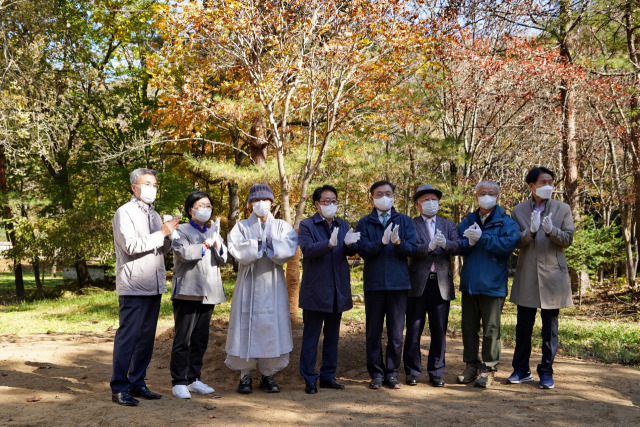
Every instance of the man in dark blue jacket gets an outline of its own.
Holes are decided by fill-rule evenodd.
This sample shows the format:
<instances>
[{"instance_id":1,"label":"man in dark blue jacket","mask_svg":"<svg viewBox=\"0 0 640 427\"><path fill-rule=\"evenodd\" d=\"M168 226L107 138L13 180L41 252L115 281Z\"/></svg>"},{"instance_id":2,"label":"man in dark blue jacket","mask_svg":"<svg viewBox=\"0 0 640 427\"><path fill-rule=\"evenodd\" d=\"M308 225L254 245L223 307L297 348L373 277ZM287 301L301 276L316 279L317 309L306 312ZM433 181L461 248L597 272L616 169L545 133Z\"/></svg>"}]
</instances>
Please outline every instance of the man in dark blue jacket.
<instances>
[{"instance_id":1,"label":"man in dark blue jacket","mask_svg":"<svg viewBox=\"0 0 640 427\"><path fill-rule=\"evenodd\" d=\"M483 181L476 185L476 196L480 209L466 215L458 227L461 240L461 253L463 257L463 264L460 281L462 316L463 359L467 366L462 374L457 377L458 382L466 384L476 380L475 385L487 388L494 382L495 372L500 361L501 343L500 331L501 313L507 293L508 261L520 238L519 228L514 220L506 214L504 209L496 204L501 189L494 181ZM482 362L479 357L479 333L481 323L483 328L482 351Z\"/></svg>"},{"instance_id":2,"label":"man in dark blue jacket","mask_svg":"<svg viewBox=\"0 0 640 427\"><path fill-rule=\"evenodd\" d=\"M356 229L362 237L355 245L359 254L364 260L364 281L366 327L367 368L372 379L370 389L379 389L384 381L392 390L402 387L397 379L402 349L404 321L407 305L408 291L411 287L408 268L408 257L412 256L416 247L416 237L414 225L410 217L400 214L393 208L394 198L394 185L387 181L377 181L370 187L371 201L375 207L370 214L360 219ZM383 357L381 338L386 316L387 339L386 358Z\"/></svg>"},{"instance_id":3,"label":"man in dark blue jacket","mask_svg":"<svg viewBox=\"0 0 640 427\"><path fill-rule=\"evenodd\" d=\"M356 251L350 247L359 240L359 233L355 233L344 220L335 218L338 202L336 189L328 184L316 189L313 194L313 201L317 212L311 217L300 222L298 240L303 256L303 274L299 297L299 307L303 309L303 320L304 324L300 360L300 372L306 383L305 392L309 394L317 394L317 380L319 376L321 388L341 389L345 387L335 380L338 356L338 343L342 312L352 309L350 271L346 255L355 255ZM319 375L315 370L318 342L324 324L322 364Z\"/></svg>"}]
</instances>

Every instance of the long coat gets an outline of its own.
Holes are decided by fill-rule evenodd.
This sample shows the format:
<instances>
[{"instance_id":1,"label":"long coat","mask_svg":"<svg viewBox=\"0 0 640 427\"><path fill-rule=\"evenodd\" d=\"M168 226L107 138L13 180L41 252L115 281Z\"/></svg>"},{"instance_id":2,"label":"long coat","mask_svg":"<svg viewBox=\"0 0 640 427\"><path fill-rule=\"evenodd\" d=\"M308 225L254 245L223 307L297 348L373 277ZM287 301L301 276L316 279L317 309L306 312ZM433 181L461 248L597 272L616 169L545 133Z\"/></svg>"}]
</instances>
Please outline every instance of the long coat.
<instances>
[{"instance_id":1,"label":"long coat","mask_svg":"<svg viewBox=\"0 0 640 427\"><path fill-rule=\"evenodd\" d=\"M335 312L343 312L352 308L350 277L350 270L347 259L347 255L355 255L355 250L344 244L344 237L350 228L348 223L342 219L334 218L332 222L332 227L339 227L337 245L331 248L328 246L331 230L327 221L317 213L311 217L304 219L300 224L298 238L303 257L303 272L299 296L299 307L308 310L332 313L334 309L334 296L338 297Z\"/></svg>"},{"instance_id":2,"label":"long coat","mask_svg":"<svg viewBox=\"0 0 640 427\"><path fill-rule=\"evenodd\" d=\"M401 243L396 246L390 241L386 246L381 243L385 229L378 217L378 211L374 208L370 214L361 218L358 223L356 230L361 233L360 240L352 245L364 260L363 282L365 291L394 290L407 290L411 288L408 269L408 257L412 256L415 250L416 240L414 224L410 217L399 213L392 207L387 225L391 224L400 225L399 232Z\"/></svg>"},{"instance_id":3,"label":"long coat","mask_svg":"<svg viewBox=\"0 0 640 427\"><path fill-rule=\"evenodd\" d=\"M247 360L251 358L273 358L289 353L293 348L287 289L282 265L295 255L298 243L297 234L287 222L274 218L270 213L263 231L259 220L253 212L248 219L238 222L228 235L228 252L240 263L230 311L226 350L227 354ZM266 237L271 230L270 242ZM259 247L259 239L263 243Z\"/></svg>"},{"instance_id":4,"label":"long coat","mask_svg":"<svg viewBox=\"0 0 640 427\"><path fill-rule=\"evenodd\" d=\"M227 259L227 246L222 245L222 255L213 247L202 254L202 244L207 237L188 223L179 225L177 230L179 237L172 242L172 248L174 255L174 272L172 282L172 298L189 297L203 297L202 304L218 304L226 301L219 266L225 263Z\"/></svg>"},{"instance_id":5,"label":"long coat","mask_svg":"<svg viewBox=\"0 0 640 427\"><path fill-rule=\"evenodd\" d=\"M437 247L432 251L428 249L431 239L425 222L422 216L413 217L417 239L416 250L413 256L409 261L409 271L411 283L410 297L419 297L424 292L432 264L434 264L441 296L444 300L449 301L455 299L455 294L451 264L451 255L455 255L459 251L461 243L456 224L451 221L438 216L434 216L436 230L440 230L446 239L445 248Z\"/></svg>"},{"instance_id":6,"label":"long coat","mask_svg":"<svg viewBox=\"0 0 640 427\"><path fill-rule=\"evenodd\" d=\"M570 281L564 249L570 246L573 240L574 224L570 207L565 203L551 199L547 200L545 210L541 214L542 219L550 214L554 228L551 235L546 235L542 227L539 228L534 239L530 231L530 220L534 201L530 199L519 204L513 209L512 216L518 225L520 231L519 252L517 265L511 293L510 301L518 305L535 308L556 309L573 306Z\"/></svg>"},{"instance_id":7,"label":"long coat","mask_svg":"<svg viewBox=\"0 0 640 427\"><path fill-rule=\"evenodd\" d=\"M479 210L466 215L458 227L461 243L461 253L463 257L463 263L460 280L460 291L473 295L484 295L492 297L506 297L508 292L507 282L508 278L508 263L509 257L516 247L520 237L517 225L513 219L507 215L504 209L497 205L489 215L483 225ZM475 221L480 227L483 233L474 246L469 245L469 240L462 235Z\"/></svg>"}]
</instances>

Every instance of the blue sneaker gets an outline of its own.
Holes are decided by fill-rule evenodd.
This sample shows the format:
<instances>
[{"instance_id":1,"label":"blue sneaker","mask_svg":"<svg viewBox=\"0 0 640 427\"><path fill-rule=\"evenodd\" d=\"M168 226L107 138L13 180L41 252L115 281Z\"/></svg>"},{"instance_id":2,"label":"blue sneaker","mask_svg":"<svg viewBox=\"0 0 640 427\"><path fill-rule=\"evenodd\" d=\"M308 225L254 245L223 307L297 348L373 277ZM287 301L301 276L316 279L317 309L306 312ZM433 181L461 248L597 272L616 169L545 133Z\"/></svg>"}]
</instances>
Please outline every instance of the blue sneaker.
<instances>
[{"instance_id":1,"label":"blue sneaker","mask_svg":"<svg viewBox=\"0 0 640 427\"><path fill-rule=\"evenodd\" d=\"M531 374L531 371L527 372L515 371L511 374L511 376L507 378L507 383L512 384L517 384L534 381Z\"/></svg>"},{"instance_id":2,"label":"blue sneaker","mask_svg":"<svg viewBox=\"0 0 640 427\"><path fill-rule=\"evenodd\" d=\"M552 389L555 387L552 375L542 374L540 377L539 388L544 389Z\"/></svg>"}]
</instances>

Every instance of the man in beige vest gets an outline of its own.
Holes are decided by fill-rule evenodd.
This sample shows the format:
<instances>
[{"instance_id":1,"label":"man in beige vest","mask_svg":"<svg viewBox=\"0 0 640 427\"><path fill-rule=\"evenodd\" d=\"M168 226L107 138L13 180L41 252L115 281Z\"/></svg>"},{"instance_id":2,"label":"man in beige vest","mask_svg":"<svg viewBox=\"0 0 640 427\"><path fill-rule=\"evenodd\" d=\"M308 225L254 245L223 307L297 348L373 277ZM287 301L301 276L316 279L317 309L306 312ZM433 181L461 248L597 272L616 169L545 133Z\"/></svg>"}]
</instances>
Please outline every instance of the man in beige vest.
<instances>
[{"instance_id":1,"label":"man in beige vest","mask_svg":"<svg viewBox=\"0 0 640 427\"><path fill-rule=\"evenodd\" d=\"M533 197L517 205L512 212L512 217L518 225L520 232L520 239L517 247L520 249L510 300L517 305L516 346L512 363L514 371L507 381L512 384L533 381L529 364L531 349L531 339L537 308L541 308L542 330L542 362L536 367L540 380L540 389L554 389L552 364L558 347L558 309L573 306L570 281L564 250L572 244L573 239L574 225L570 207L566 204L552 199L554 174L549 169L542 167L535 167L528 173L526 180Z\"/></svg>"}]
</instances>

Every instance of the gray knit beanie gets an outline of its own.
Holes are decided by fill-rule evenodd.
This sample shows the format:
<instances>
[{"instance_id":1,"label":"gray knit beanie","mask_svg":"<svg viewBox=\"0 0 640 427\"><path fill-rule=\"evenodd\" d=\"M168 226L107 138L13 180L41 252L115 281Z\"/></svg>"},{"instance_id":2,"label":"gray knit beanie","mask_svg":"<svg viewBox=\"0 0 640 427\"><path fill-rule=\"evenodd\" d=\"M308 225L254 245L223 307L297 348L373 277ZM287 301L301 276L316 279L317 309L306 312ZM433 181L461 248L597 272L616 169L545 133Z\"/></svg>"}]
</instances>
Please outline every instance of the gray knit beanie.
<instances>
[{"instance_id":1,"label":"gray knit beanie","mask_svg":"<svg viewBox=\"0 0 640 427\"><path fill-rule=\"evenodd\" d=\"M272 190L267 184L253 184L249 191L248 202L250 203L255 200L269 199L273 204L274 198Z\"/></svg>"}]
</instances>

